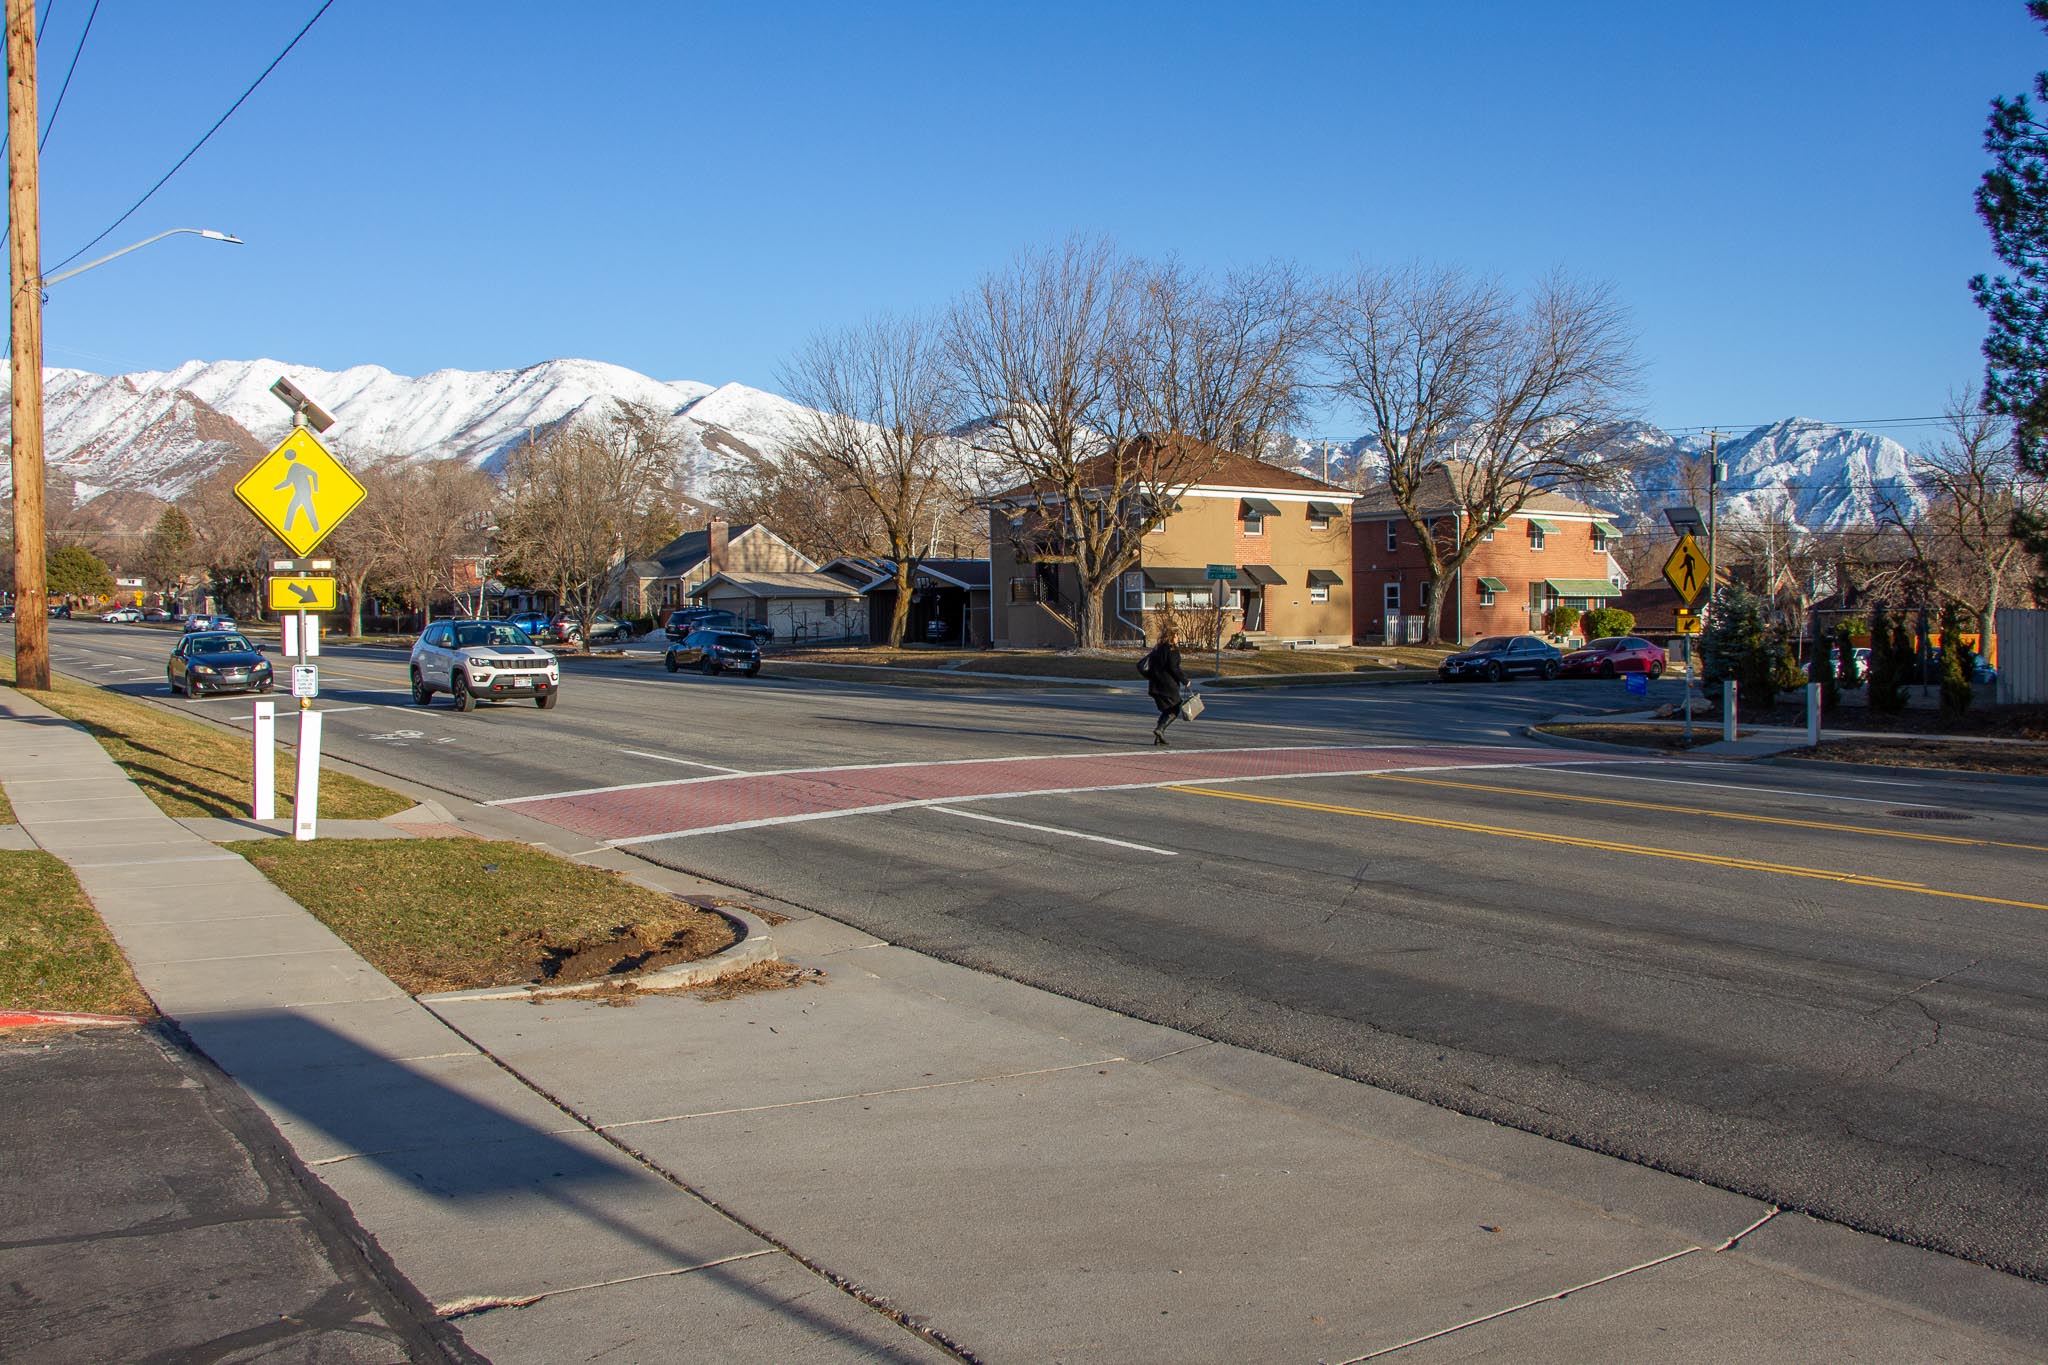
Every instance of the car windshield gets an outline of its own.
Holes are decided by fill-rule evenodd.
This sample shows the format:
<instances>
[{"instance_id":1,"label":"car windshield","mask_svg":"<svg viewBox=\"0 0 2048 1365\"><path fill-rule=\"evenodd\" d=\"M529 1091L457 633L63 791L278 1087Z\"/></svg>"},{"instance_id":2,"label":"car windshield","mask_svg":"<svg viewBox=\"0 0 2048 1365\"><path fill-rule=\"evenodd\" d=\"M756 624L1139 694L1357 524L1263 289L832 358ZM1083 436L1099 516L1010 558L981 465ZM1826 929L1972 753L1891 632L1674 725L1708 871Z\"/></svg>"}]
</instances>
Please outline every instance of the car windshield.
<instances>
[{"instance_id":1,"label":"car windshield","mask_svg":"<svg viewBox=\"0 0 2048 1365\"><path fill-rule=\"evenodd\" d=\"M196 653L254 652L254 647L243 635L232 633L196 634L190 645L191 652Z\"/></svg>"},{"instance_id":2,"label":"car windshield","mask_svg":"<svg viewBox=\"0 0 2048 1365\"><path fill-rule=\"evenodd\" d=\"M1513 641L1513 637L1485 637L1469 648L1474 652L1484 652L1499 651L1507 649Z\"/></svg>"},{"instance_id":3,"label":"car windshield","mask_svg":"<svg viewBox=\"0 0 2048 1365\"><path fill-rule=\"evenodd\" d=\"M728 633L721 633L712 636L712 642L722 648L749 650L753 649L753 643L750 637L740 634Z\"/></svg>"},{"instance_id":4,"label":"car windshield","mask_svg":"<svg viewBox=\"0 0 2048 1365\"><path fill-rule=\"evenodd\" d=\"M466 623L455 626L455 643L457 648L518 646L531 644L530 638L518 627L504 623Z\"/></svg>"},{"instance_id":5,"label":"car windshield","mask_svg":"<svg viewBox=\"0 0 2048 1365\"><path fill-rule=\"evenodd\" d=\"M1593 640L1585 647L1595 650L1608 650L1629 647L1633 642L1617 637L1608 637Z\"/></svg>"}]
</instances>

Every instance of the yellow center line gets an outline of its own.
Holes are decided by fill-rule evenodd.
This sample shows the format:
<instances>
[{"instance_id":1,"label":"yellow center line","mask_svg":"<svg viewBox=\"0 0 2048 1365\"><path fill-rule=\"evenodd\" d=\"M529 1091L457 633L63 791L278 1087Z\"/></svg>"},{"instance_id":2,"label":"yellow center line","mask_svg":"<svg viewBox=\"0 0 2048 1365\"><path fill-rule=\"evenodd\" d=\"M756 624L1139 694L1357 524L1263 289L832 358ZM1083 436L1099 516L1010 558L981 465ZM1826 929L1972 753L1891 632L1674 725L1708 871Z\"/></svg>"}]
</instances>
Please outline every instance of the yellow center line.
<instances>
[{"instance_id":1,"label":"yellow center line","mask_svg":"<svg viewBox=\"0 0 2048 1365\"><path fill-rule=\"evenodd\" d=\"M1591 838L1260 795L1243 792L1179 785L1163 789L1171 792L1505 838L1839 883L1844 885L1905 892L1941 898L2048 911L2048 905L1933 888L1924 884L1863 874L1772 863L1680 849L1670 849Z\"/></svg>"},{"instance_id":2,"label":"yellow center line","mask_svg":"<svg viewBox=\"0 0 2048 1365\"><path fill-rule=\"evenodd\" d=\"M1374 774L1380 780L1450 788L1536 797L1544 800L1606 806L1744 822L1865 835L1907 841L1929 842L1960 846L1993 847L2048 853L2048 846L1827 822L1613 798L1606 798L1547 790L1427 778L1393 773Z\"/></svg>"}]
</instances>

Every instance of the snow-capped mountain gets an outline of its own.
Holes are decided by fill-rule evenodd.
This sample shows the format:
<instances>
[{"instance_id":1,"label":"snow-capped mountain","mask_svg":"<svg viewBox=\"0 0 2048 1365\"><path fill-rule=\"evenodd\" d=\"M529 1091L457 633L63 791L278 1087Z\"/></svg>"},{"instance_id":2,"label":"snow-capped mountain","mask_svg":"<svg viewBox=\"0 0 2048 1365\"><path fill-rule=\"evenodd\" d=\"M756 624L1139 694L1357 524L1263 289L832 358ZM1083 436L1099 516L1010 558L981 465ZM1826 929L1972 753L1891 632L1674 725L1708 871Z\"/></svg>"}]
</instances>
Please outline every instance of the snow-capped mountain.
<instances>
[{"instance_id":1,"label":"snow-capped mountain","mask_svg":"<svg viewBox=\"0 0 2048 1365\"><path fill-rule=\"evenodd\" d=\"M444 370L414 379L372 365L331 372L267 360L188 363L169 371L104 376L68 369L45 370L46 457L54 480L67 480L80 503L111 491L175 499L221 467L251 463L287 433L291 415L268 391L279 375L287 376L336 416L337 425L322 438L346 460L396 454L415 459L459 459L493 470L530 434L576 416L601 416L625 402L672 413L683 438L677 478L685 495L705 499L717 471L754 458L776 459L793 442L807 411L788 399L742 385L657 380L617 365L562 358L518 370L479 372ZM1875 521L1887 497L1913 510L1925 505L1902 446L1882 435L1793 418L1742 434L1723 443L1722 508L1755 514L1786 511L1804 529L1832 529ZM1661 507L1703 497L1705 440L1636 423L1618 443L1614 457L1629 473L1617 488L1581 493L1585 501L1630 523L1655 520ZM1292 462L1307 473L1352 486L1369 486L1384 478L1385 462L1372 438L1330 443L1291 442ZM10 491L8 469L0 461L0 497ZM8 432L8 410L0 403L0 441Z\"/></svg>"},{"instance_id":2,"label":"snow-capped mountain","mask_svg":"<svg viewBox=\"0 0 2048 1365\"><path fill-rule=\"evenodd\" d=\"M1923 511L1927 499L1912 477L1908 450L1884 435L1793 417L1725 440L1719 449L1725 475L1720 485L1721 508L1737 516L1788 515L1802 529L1820 531L1874 523L1889 499L1903 511ZM1706 502L1708 439L1702 436L1675 437L1648 423L1631 423L1618 438L1609 457L1626 472L1615 486L1566 492L1627 522L1659 522L1664 506ZM1328 476L1322 443L1293 442L1294 462L1306 473L1348 486L1369 487L1385 479L1386 460L1374 438L1361 438L1328 446Z\"/></svg>"},{"instance_id":3,"label":"snow-capped mountain","mask_svg":"<svg viewBox=\"0 0 2048 1365\"><path fill-rule=\"evenodd\" d=\"M346 460L396 454L415 459L459 459L493 470L528 435L577 416L598 416L622 403L637 403L674 415L684 439L678 475L684 493L702 498L716 469L750 454L774 455L789 442L804 410L786 400L736 383L718 387L692 380L663 383L617 365L562 359L514 371L472 372L445 370L414 379L372 365L331 372L266 360L185 364L171 371L102 376L75 370L45 370L45 453L53 477L71 479L81 502L113 489L175 499L223 465L251 462L288 432L292 415L268 390L285 375L334 415L338 423L321 439ZM8 491L9 473L0 467L0 495ZM0 407L0 434L9 430L8 414Z\"/></svg>"}]
</instances>

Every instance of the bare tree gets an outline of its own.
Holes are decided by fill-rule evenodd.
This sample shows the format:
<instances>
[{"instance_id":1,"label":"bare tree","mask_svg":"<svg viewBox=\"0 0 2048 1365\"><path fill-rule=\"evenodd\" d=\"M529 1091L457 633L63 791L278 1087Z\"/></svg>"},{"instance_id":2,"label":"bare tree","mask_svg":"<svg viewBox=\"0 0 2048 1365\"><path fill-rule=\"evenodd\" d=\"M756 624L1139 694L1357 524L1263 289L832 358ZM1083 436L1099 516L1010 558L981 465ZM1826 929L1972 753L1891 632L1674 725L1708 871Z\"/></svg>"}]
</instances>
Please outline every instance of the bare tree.
<instances>
[{"instance_id":1,"label":"bare tree","mask_svg":"<svg viewBox=\"0 0 2048 1365\"><path fill-rule=\"evenodd\" d=\"M514 572L554 589L563 608L577 617L585 640L616 565L650 548L649 539L673 525L676 459L683 441L671 414L642 404L625 403L600 420L565 422L515 452L507 466L507 503L498 536L502 558Z\"/></svg>"},{"instance_id":2,"label":"bare tree","mask_svg":"<svg viewBox=\"0 0 2048 1365\"><path fill-rule=\"evenodd\" d=\"M791 454L813 478L866 509L878 536L871 546L892 561L896 592L886 643L899 647L907 624L917 563L929 553L939 518L967 500L967 450L947 434L958 421L942 349L931 325L922 319L883 317L843 331L814 336L785 370L781 382L786 395L806 408Z\"/></svg>"},{"instance_id":3,"label":"bare tree","mask_svg":"<svg viewBox=\"0 0 2048 1365\"><path fill-rule=\"evenodd\" d=\"M256 585L263 580L266 563L282 550L234 494L234 486L245 471L226 467L197 485L183 501L194 536L194 564L206 573L210 590L238 615L258 605Z\"/></svg>"},{"instance_id":4,"label":"bare tree","mask_svg":"<svg viewBox=\"0 0 2048 1365\"><path fill-rule=\"evenodd\" d=\"M408 463L387 460L374 468L376 504L367 504L357 515L369 514L359 531L361 551L378 565L374 581L394 587L406 604L418 612L423 630L435 601L454 592L458 560L480 548L481 532L498 491L489 476L460 461L431 459Z\"/></svg>"},{"instance_id":5,"label":"bare tree","mask_svg":"<svg viewBox=\"0 0 2048 1365\"><path fill-rule=\"evenodd\" d=\"M164 508L148 534L140 556L146 585L153 584L168 597L174 595L192 565L196 539L189 520L181 509L172 504Z\"/></svg>"},{"instance_id":6,"label":"bare tree","mask_svg":"<svg viewBox=\"0 0 2048 1365\"><path fill-rule=\"evenodd\" d=\"M1000 480L1017 484L1000 497L1011 509L1020 553L1040 562L1072 565L1076 600L1047 602L1086 649L1102 646L1104 594L1137 558L1143 534L1170 512L1178 496L1215 469L1232 447L1255 451L1297 411L1300 351L1309 331L1309 300L1284 268L1247 271L1216 281L1176 265L1150 266L1120 254L1106 242L1071 239L1058 248L1024 254L1009 270L988 276L953 310L949 350L962 396L990 415L974 442Z\"/></svg>"},{"instance_id":7,"label":"bare tree","mask_svg":"<svg viewBox=\"0 0 2048 1365\"><path fill-rule=\"evenodd\" d=\"M359 452L360 465L354 471L366 494L361 503L331 534L321 547L323 554L332 558L349 600L349 635L359 637L363 634L363 606L371 584L393 578L395 556L410 534L403 524L411 512L403 504L404 493L412 488L416 477L406 474L402 457L389 453Z\"/></svg>"},{"instance_id":8,"label":"bare tree","mask_svg":"<svg viewBox=\"0 0 2048 1365\"><path fill-rule=\"evenodd\" d=\"M1499 528L1540 490L1593 488L1617 482L1623 472L1614 458L1637 373L1627 316L1610 289L1553 274L1520 300L1493 281L1471 279L1456 270L1412 268L1397 270L1361 268L1330 292L1321 349L1331 372L1330 388L1365 418L1387 462L1387 488L1422 545L1432 584L1426 624L1427 640L1437 643L1449 579L1465 564L1485 535ZM1426 504L1425 479L1437 465L1450 468L1450 509Z\"/></svg>"},{"instance_id":9,"label":"bare tree","mask_svg":"<svg viewBox=\"0 0 2048 1365\"><path fill-rule=\"evenodd\" d=\"M1768 605L1777 620L1802 630L1813 603L1836 587L1840 554L1837 546L1798 525L1789 494L1781 493L1760 498L1755 506L1731 508L1720 516L1718 530L1722 564L1741 563L1749 566L1758 596Z\"/></svg>"},{"instance_id":10,"label":"bare tree","mask_svg":"<svg viewBox=\"0 0 2048 1365\"><path fill-rule=\"evenodd\" d=\"M1938 598L1954 602L1977 618L1978 629L1987 639L1994 629L1996 609L2032 578L2025 544L2013 534L2016 519L2048 516L2048 484L2019 467L2009 418L1983 411L1973 390L1952 397L1944 413L1944 435L1936 445L1911 455L1908 470L1929 501L1920 514L1886 494L1879 505L1880 521L1898 528L1908 541L1927 586Z\"/></svg>"}]
</instances>

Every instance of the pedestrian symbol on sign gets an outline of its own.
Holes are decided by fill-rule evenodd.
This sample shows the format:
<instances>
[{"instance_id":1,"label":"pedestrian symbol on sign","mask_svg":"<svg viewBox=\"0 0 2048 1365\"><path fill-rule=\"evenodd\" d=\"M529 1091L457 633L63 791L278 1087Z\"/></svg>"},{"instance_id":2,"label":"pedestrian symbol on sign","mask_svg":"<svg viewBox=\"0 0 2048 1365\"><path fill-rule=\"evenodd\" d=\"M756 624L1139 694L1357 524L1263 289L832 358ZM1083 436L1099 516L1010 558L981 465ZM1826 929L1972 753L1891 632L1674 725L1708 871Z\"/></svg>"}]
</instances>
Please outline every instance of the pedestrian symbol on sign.
<instances>
[{"instance_id":1,"label":"pedestrian symbol on sign","mask_svg":"<svg viewBox=\"0 0 2048 1365\"><path fill-rule=\"evenodd\" d=\"M298 451L286 450L285 457L289 466L283 478L272 491L290 490L284 516L284 532L289 537L295 519L303 512L311 533L317 534L321 528L312 502L319 484L318 474L304 464L298 462Z\"/></svg>"}]
</instances>

